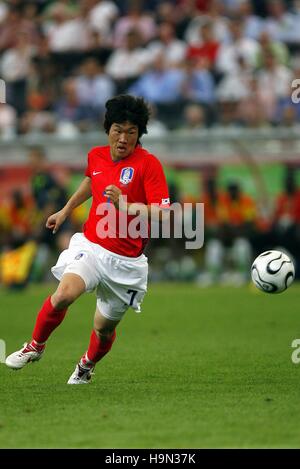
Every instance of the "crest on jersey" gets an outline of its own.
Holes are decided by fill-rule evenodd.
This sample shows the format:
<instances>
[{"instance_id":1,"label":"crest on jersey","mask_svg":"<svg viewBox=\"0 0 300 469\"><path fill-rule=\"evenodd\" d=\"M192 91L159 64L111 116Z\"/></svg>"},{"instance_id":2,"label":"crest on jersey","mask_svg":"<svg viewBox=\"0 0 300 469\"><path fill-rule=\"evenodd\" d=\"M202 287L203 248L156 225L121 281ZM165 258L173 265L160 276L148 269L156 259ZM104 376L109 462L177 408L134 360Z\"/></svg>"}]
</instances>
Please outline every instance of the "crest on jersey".
<instances>
[{"instance_id":1,"label":"crest on jersey","mask_svg":"<svg viewBox=\"0 0 300 469\"><path fill-rule=\"evenodd\" d=\"M125 185L131 182L133 178L134 170L134 168L130 167L125 167L127 168L123 168L120 175L120 182Z\"/></svg>"}]
</instances>

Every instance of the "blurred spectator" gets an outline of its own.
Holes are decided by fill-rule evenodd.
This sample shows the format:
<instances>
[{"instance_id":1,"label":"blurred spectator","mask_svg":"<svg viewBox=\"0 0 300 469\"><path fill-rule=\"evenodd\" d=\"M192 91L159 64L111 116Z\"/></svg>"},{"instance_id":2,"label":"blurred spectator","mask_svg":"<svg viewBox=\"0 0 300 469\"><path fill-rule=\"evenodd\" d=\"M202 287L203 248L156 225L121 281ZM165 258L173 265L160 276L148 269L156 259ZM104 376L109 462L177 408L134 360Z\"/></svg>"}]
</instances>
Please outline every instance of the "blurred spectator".
<instances>
[{"instance_id":1,"label":"blurred spectator","mask_svg":"<svg viewBox=\"0 0 300 469\"><path fill-rule=\"evenodd\" d=\"M158 31L158 38L150 43L147 49L152 53L154 58L158 54L163 54L165 62L167 67L176 67L183 61L185 57L186 47L187 47L185 42L176 38L174 26L170 23L165 22L160 24Z\"/></svg>"},{"instance_id":2,"label":"blurred spectator","mask_svg":"<svg viewBox=\"0 0 300 469\"><path fill-rule=\"evenodd\" d=\"M0 26L2 22L3 23L7 16L8 12L8 6L6 2L4 1L0 1Z\"/></svg>"},{"instance_id":3,"label":"blurred spectator","mask_svg":"<svg viewBox=\"0 0 300 469\"><path fill-rule=\"evenodd\" d=\"M7 12L5 19L0 25L0 53L8 49L13 48L16 44L16 40L17 34L20 28L21 22L21 15L18 9L10 7Z\"/></svg>"},{"instance_id":4,"label":"blurred spectator","mask_svg":"<svg viewBox=\"0 0 300 469\"><path fill-rule=\"evenodd\" d=\"M168 134L168 129L166 125L162 121L157 118L157 110L154 104L152 104L151 106L150 104L151 113L147 128L148 133L147 134L143 136L143 140L147 140L148 136L152 139L153 138L157 138L165 136Z\"/></svg>"},{"instance_id":5,"label":"blurred spectator","mask_svg":"<svg viewBox=\"0 0 300 469\"><path fill-rule=\"evenodd\" d=\"M173 125L174 121L178 122L178 113L181 108L181 100L180 102L183 73L180 69L170 69L166 67L165 61L163 55L157 55L154 61L153 68L143 74L128 90L132 94L143 97L151 103L155 104L158 111L158 117L169 124Z\"/></svg>"},{"instance_id":6,"label":"blurred spectator","mask_svg":"<svg viewBox=\"0 0 300 469\"><path fill-rule=\"evenodd\" d=\"M259 68L263 66L264 55L270 51L276 59L277 63L287 66L289 65L290 58L289 55L289 51L287 47L284 43L272 39L270 35L267 31L263 31L259 37L260 50L258 51L257 60L257 67Z\"/></svg>"},{"instance_id":7,"label":"blurred spectator","mask_svg":"<svg viewBox=\"0 0 300 469\"><path fill-rule=\"evenodd\" d=\"M204 189L201 195L201 201L204 205L205 215L205 227L206 235L210 237L214 236L213 237L217 236L220 221L219 216L219 201L220 193L217 187L216 173L212 175L208 174L208 177L204 179Z\"/></svg>"},{"instance_id":8,"label":"blurred spectator","mask_svg":"<svg viewBox=\"0 0 300 469\"><path fill-rule=\"evenodd\" d=\"M202 64L200 60L197 61L196 67L194 59L187 59L184 64L184 68L182 69L181 98L185 101L199 103L206 106L209 108L215 102L215 86L213 77L209 70L206 67L205 60Z\"/></svg>"},{"instance_id":9,"label":"blurred spectator","mask_svg":"<svg viewBox=\"0 0 300 469\"><path fill-rule=\"evenodd\" d=\"M292 5L292 10L295 16L294 17L295 24L297 24L298 26L300 19L300 0L293 0Z\"/></svg>"},{"instance_id":10,"label":"blurred spectator","mask_svg":"<svg viewBox=\"0 0 300 469\"><path fill-rule=\"evenodd\" d=\"M296 109L296 107L291 104L283 108L282 113L280 117L280 121L279 122L281 126L286 127L292 128L295 130L300 130L300 126Z\"/></svg>"},{"instance_id":11,"label":"blurred spectator","mask_svg":"<svg viewBox=\"0 0 300 469\"><path fill-rule=\"evenodd\" d=\"M35 46L34 51L34 58L38 59L41 62L46 61L47 63L54 60L53 55L50 50L50 47L48 38L45 34L41 34L39 40L38 44Z\"/></svg>"},{"instance_id":12,"label":"blurred spectator","mask_svg":"<svg viewBox=\"0 0 300 469\"><path fill-rule=\"evenodd\" d=\"M100 0L84 0L89 10L89 23L91 30L98 33L102 39L102 44L110 46L113 42L112 31L113 25L117 18L119 14L119 10L114 1Z\"/></svg>"},{"instance_id":13,"label":"blurred spectator","mask_svg":"<svg viewBox=\"0 0 300 469\"><path fill-rule=\"evenodd\" d=\"M104 73L103 66L101 66L97 60L91 57L84 61L81 66L81 72L74 82L79 103L81 105L89 107L93 113L97 116L99 121L102 116L105 106L106 101L114 95L115 91L115 87L114 83L110 77Z\"/></svg>"},{"instance_id":14,"label":"blurred spectator","mask_svg":"<svg viewBox=\"0 0 300 469\"><path fill-rule=\"evenodd\" d=\"M211 22L213 26L213 35L216 41L222 43L228 43L230 39L230 33L228 25L228 19L225 15L225 6L223 1L219 0L211 0L208 7L207 14L195 15L195 10L188 24L184 37L188 43L192 45L199 43L199 30L206 22Z\"/></svg>"},{"instance_id":15,"label":"blurred spectator","mask_svg":"<svg viewBox=\"0 0 300 469\"><path fill-rule=\"evenodd\" d=\"M29 41L32 45L37 46L39 43L41 33L38 18L38 8L36 4L32 1L23 2L22 11L22 20L20 26L19 32L25 33L28 35Z\"/></svg>"},{"instance_id":16,"label":"blurred spectator","mask_svg":"<svg viewBox=\"0 0 300 469\"><path fill-rule=\"evenodd\" d=\"M2 140L8 140L13 139L16 133L16 128L17 124L16 113L15 109L11 106L7 104L3 103L0 103L0 135Z\"/></svg>"},{"instance_id":17,"label":"blurred spectator","mask_svg":"<svg viewBox=\"0 0 300 469\"><path fill-rule=\"evenodd\" d=\"M242 57L237 59L237 68L232 72L227 73L218 85L216 94L218 101L218 106L217 113L220 126L254 125L257 123L258 113L257 105L258 101L257 83L253 78L253 74L251 68L247 65Z\"/></svg>"},{"instance_id":18,"label":"blurred spectator","mask_svg":"<svg viewBox=\"0 0 300 469\"><path fill-rule=\"evenodd\" d=\"M159 1L156 8L155 12L155 16L156 22L159 25L163 23L168 23L173 24L176 28L176 36L177 38L182 40L183 39L182 34L179 33L178 28L178 16L178 10L175 5L176 1L177 0L165 0L163 1Z\"/></svg>"},{"instance_id":19,"label":"blurred spectator","mask_svg":"<svg viewBox=\"0 0 300 469\"><path fill-rule=\"evenodd\" d=\"M254 201L250 196L243 192L238 182L234 181L228 183L226 192L223 193L220 199L220 222L230 230L234 229L236 235L241 236L249 235L251 226L255 219L256 215L256 209Z\"/></svg>"},{"instance_id":20,"label":"blurred spectator","mask_svg":"<svg viewBox=\"0 0 300 469\"><path fill-rule=\"evenodd\" d=\"M114 34L114 46L117 48L123 47L125 41L128 36L128 33L134 29L140 33L141 40L141 44L145 44L155 37L156 33L156 25L152 16L143 10L143 0L130 0L127 15L124 16L117 20L115 27Z\"/></svg>"},{"instance_id":21,"label":"blurred spectator","mask_svg":"<svg viewBox=\"0 0 300 469\"><path fill-rule=\"evenodd\" d=\"M204 194L201 199L205 204L206 236L204 265L205 269L204 275L199 276L199 284L206 285L217 282L232 283L237 286L248 281L249 277L249 271L251 260L251 245L249 239L255 228L256 210L255 204L251 197L243 193L238 183L234 182L229 183L225 192L218 191L216 187L216 181L214 177L206 181Z\"/></svg>"},{"instance_id":22,"label":"blurred spectator","mask_svg":"<svg viewBox=\"0 0 300 469\"><path fill-rule=\"evenodd\" d=\"M193 0L192 2L189 0L178 0L178 2L177 2L179 6L185 6L188 4L192 3L194 7L197 12L205 12L208 10L209 6L210 0Z\"/></svg>"},{"instance_id":23,"label":"blurred spectator","mask_svg":"<svg viewBox=\"0 0 300 469\"><path fill-rule=\"evenodd\" d=\"M226 14L230 17L232 17L236 16L236 15L241 3L243 3L243 0L223 0L225 7ZM252 5L253 4L253 0L251 0ZM255 3L255 0L254 1Z\"/></svg>"},{"instance_id":24,"label":"blurred spectator","mask_svg":"<svg viewBox=\"0 0 300 469\"><path fill-rule=\"evenodd\" d=\"M13 249L17 248L26 242L30 238L32 231L32 227L34 223L34 208L32 203L28 197L25 197L21 190L15 189L11 195L8 203L5 207L7 215L7 232L9 234L4 242L5 248Z\"/></svg>"},{"instance_id":25,"label":"blurred spectator","mask_svg":"<svg viewBox=\"0 0 300 469\"><path fill-rule=\"evenodd\" d=\"M130 88L129 92L143 97L157 106L159 117L164 120L172 127L179 123L182 113L182 103L191 102L205 104L208 108L214 101L214 85L212 77L208 71L204 69L193 69L193 61L186 61L185 69L171 69L167 68L163 55L158 55L154 62L153 68L141 76Z\"/></svg>"},{"instance_id":26,"label":"blurred spectator","mask_svg":"<svg viewBox=\"0 0 300 469\"><path fill-rule=\"evenodd\" d=\"M276 200L272 227L271 230L275 237L276 244L285 248L295 257L299 260L300 226L300 189L297 184L296 177L296 170L292 167L287 167L286 172L283 192L278 196Z\"/></svg>"},{"instance_id":27,"label":"blurred spectator","mask_svg":"<svg viewBox=\"0 0 300 469\"><path fill-rule=\"evenodd\" d=\"M220 82L217 88L217 96L222 108L222 103L232 103L238 106L239 102L243 101L249 97L251 93L251 84L253 77L251 71L245 62L243 57L237 57L237 65L235 69L231 72L226 73L224 77Z\"/></svg>"},{"instance_id":28,"label":"blurred spectator","mask_svg":"<svg viewBox=\"0 0 300 469\"><path fill-rule=\"evenodd\" d=\"M79 6L78 1L70 0L54 0L49 3L45 8L43 12L43 19L46 21L52 20L53 16L57 11L57 9L63 7L67 13L70 18L74 18L78 15L79 11Z\"/></svg>"},{"instance_id":29,"label":"blurred spectator","mask_svg":"<svg viewBox=\"0 0 300 469\"><path fill-rule=\"evenodd\" d=\"M46 28L45 33L49 39L50 50L54 52L79 51L86 50L88 49L89 43L90 33L87 19L79 15L74 18L65 4L58 2L52 10L51 15L51 24Z\"/></svg>"},{"instance_id":30,"label":"blurred spectator","mask_svg":"<svg viewBox=\"0 0 300 469\"><path fill-rule=\"evenodd\" d=\"M297 172L294 167L286 167L286 172L284 182L283 192L277 197L273 219L276 226L282 229L287 229L294 224L300 223L300 189L298 186L296 178Z\"/></svg>"},{"instance_id":31,"label":"blurred spectator","mask_svg":"<svg viewBox=\"0 0 300 469\"><path fill-rule=\"evenodd\" d=\"M272 0L271 2L267 2L268 13L268 17L265 21L265 29L271 36L274 40L289 43L299 42L300 40L299 24L296 16L292 13L288 12L286 3L282 0Z\"/></svg>"},{"instance_id":32,"label":"blurred spectator","mask_svg":"<svg viewBox=\"0 0 300 469\"><path fill-rule=\"evenodd\" d=\"M61 249L66 249L71 235L71 226L67 220L61 227L55 238L50 230L45 227L46 220L49 216L62 208L68 200L66 189L66 185L61 185L52 175L46 159L46 155L42 147L35 146L30 149L28 155L28 161L31 172L31 189L32 195L37 211L37 221L34 232L35 239L40 243L48 247L53 248L57 246Z\"/></svg>"},{"instance_id":33,"label":"blurred spectator","mask_svg":"<svg viewBox=\"0 0 300 469\"><path fill-rule=\"evenodd\" d=\"M162 2L159 0L143 0L143 9L146 11L150 12L154 12ZM177 0L171 0L171 1L175 7L176 1Z\"/></svg>"},{"instance_id":34,"label":"blurred spectator","mask_svg":"<svg viewBox=\"0 0 300 469\"><path fill-rule=\"evenodd\" d=\"M270 51L265 53L264 58L264 67L259 70L257 74L258 90L259 101L263 108L267 119L272 122L276 122L276 116L278 107L281 101L283 101L291 95L291 84L293 75L290 69L283 65L278 64L276 58L273 53Z\"/></svg>"},{"instance_id":35,"label":"blurred spectator","mask_svg":"<svg viewBox=\"0 0 300 469\"><path fill-rule=\"evenodd\" d=\"M33 56L33 49L32 45L29 41L29 37L27 33L23 33L19 32L17 35L17 42L15 47L7 50L3 53L1 61L1 75L6 82L7 90L7 102L15 108L18 114L22 114L26 108L26 87L30 66L31 57Z\"/></svg>"},{"instance_id":36,"label":"blurred spectator","mask_svg":"<svg viewBox=\"0 0 300 469\"><path fill-rule=\"evenodd\" d=\"M22 116L19 121L19 126L18 130L20 134L39 135L51 133L54 133L56 129L56 123L54 114L52 112L39 110L32 108L30 104L26 112Z\"/></svg>"},{"instance_id":37,"label":"blurred spectator","mask_svg":"<svg viewBox=\"0 0 300 469\"><path fill-rule=\"evenodd\" d=\"M26 95L27 105L29 109L37 111L48 111L52 109L59 95L61 80L57 73L57 69L53 60L47 58L43 58L39 56L34 56L31 61L30 70L28 76L26 91Z\"/></svg>"},{"instance_id":38,"label":"blurred spectator","mask_svg":"<svg viewBox=\"0 0 300 469\"><path fill-rule=\"evenodd\" d=\"M165 7L165 16L168 11L170 18L168 19L176 24L176 29L177 37L188 42L187 37L187 30L192 22L194 18L199 17L199 12L197 8L194 0L188 0L181 3L175 7L169 2L164 2L165 6L167 3L169 8Z\"/></svg>"},{"instance_id":39,"label":"blurred spectator","mask_svg":"<svg viewBox=\"0 0 300 469\"><path fill-rule=\"evenodd\" d=\"M260 96L258 92L258 87L257 80L254 76L249 76L248 79L247 89L245 90L245 94L241 97L237 105L237 112L236 117L238 122L239 122L246 127L251 128L255 128L257 129L270 127L270 123L267 118L266 114L262 105L260 101Z\"/></svg>"},{"instance_id":40,"label":"blurred spectator","mask_svg":"<svg viewBox=\"0 0 300 469\"><path fill-rule=\"evenodd\" d=\"M136 30L130 30L127 34L124 46L114 50L107 62L106 67L106 72L116 81L117 87L117 92L124 92L136 78L143 73L146 68L150 63L152 56L150 52L141 47L141 42L140 33Z\"/></svg>"},{"instance_id":41,"label":"blurred spectator","mask_svg":"<svg viewBox=\"0 0 300 469\"><path fill-rule=\"evenodd\" d=\"M238 19L233 19L230 24L230 30L232 38L230 43L226 44L222 44L218 51L216 67L219 72L226 73L239 73L239 60L241 57L246 66L253 70L255 69L257 56L260 48L259 43L253 39L244 36L244 25L242 21Z\"/></svg>"},{"instance_id":42,"label":"blurred spectator","mask_svg":"<svg viewBox=\"0 0 300 469\"><path fill-rule=\"evenodd\" d=\"M198 104L190 104L185 106L183 112L183 123L180 131L185 133L190 132L194 132L205 127L206 122L205 116L205 112L202 106Z\"/></svg>"},{"instance_id":43,"label":"blurred spectator","mask_svg":"<svg viewBox=\"0 0 300 469\"><path fill-rule=\"evenodd\" d=\"M205 61L209 70L214 68L220 44L215 38L213 28L213 22L207 22L200 27L199 34L200 43L198 45L197 43L190 45L187 51L187 59L194 59L196 65L196 59L202 62Z\"/></svg>"},{"instance_id":44,"label":"blurred spectator","mask_svg":"<svg viewBox=\"0 0 300 469\"><path fill-rule=\"evenodd\" d=\"M77 128L81 131L92 130L98 127L100 122L99 115L99 111L96 109L89 106L89 105L80 103L79 97L77 93L76 82L74 78L68 78L63 84L62 89L63 93L61 99L59 99L55 106L55 112L58 122L58 132L63 135L64 129L67 129L67 133L65 136L72 136L77 134Z\"/></svg>"},{"instance_id":45,"label":"blurred spectator","mask_svg":"<svg viewBox=\"0 0 300 469\"><path fill-rule=\"evenodd\" d=\"M90 32L89 45L87 52L87 54L94 57L98 59L100 63L105 64L107 61L112 52L112 47L111 49L110 43L107 39L107 37L102 35L100 32L91 30Z\"/></svg>"},{"instance_id":46,"label":"blurred spectator","mask_svg":"<svg viewBox=\"0 0 300 469\"><path fill-rule=\"evenodd\" d=\"M258 40L263 31L264 27L264 22L261 18L254 14L253 5L251 0L240 0L234 12L236 16L242 20L244 25L244 36L253 39Z\"/></svg>"},{"instance_id":47,"label":"blurred spectator","mask_svg":"<svg viewBox=\"0 0 300 469\"><path fill-rule=\"evenodd\" d=\"M220 99L218 103L218 107L217 111L218 119L216 123L214 124L214 128L233 128L240 127L241 124L239 120L239 112L238 114L239 102L234 99L226 100L228 99Z\"/></svg>"}]
</instances>

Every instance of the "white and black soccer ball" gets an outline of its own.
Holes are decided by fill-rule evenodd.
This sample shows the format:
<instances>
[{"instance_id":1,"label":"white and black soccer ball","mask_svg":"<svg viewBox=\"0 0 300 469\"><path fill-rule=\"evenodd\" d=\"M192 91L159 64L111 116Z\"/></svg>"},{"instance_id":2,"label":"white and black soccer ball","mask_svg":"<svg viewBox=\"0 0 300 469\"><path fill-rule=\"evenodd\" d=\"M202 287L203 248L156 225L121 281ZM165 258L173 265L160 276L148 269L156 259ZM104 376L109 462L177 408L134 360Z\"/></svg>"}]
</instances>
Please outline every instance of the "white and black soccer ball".
<instances>
[{"instance_id":1,"label":"white and black soccer ball","mask_svg":"<svg viewBox=\"0 0 300 469\"><path fill-rule=\"evenodd\" d=\"M287 254L276 250L271 250L262 253L253 262L251 269L251 276L253 281L257 288L266 293L280 293L287 289L293 281L295 276L295 269L292 261Z\"/></svg>"}]
</instances>

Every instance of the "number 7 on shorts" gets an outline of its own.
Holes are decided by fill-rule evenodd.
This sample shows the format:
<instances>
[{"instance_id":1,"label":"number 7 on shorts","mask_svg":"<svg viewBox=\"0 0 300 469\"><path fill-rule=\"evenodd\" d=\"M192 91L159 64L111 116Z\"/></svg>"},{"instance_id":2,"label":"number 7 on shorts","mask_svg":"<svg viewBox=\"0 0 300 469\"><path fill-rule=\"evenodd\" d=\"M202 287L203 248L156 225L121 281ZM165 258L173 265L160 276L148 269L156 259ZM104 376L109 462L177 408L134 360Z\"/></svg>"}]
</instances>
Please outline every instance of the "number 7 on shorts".
<instances>
[{"instance_id":1,"label":"number 7 on shorts","mask_svg":"<svg viewBox=\"0 0 300 469\"><path fill-rule=\"evenodd\" d=\"M130 301L129 306L132 306L136 295L137 293L137 291L135 290L130 289L126 291L128 292L126 293L131 294L131 298Z\"/></svg>"}]
</instances>

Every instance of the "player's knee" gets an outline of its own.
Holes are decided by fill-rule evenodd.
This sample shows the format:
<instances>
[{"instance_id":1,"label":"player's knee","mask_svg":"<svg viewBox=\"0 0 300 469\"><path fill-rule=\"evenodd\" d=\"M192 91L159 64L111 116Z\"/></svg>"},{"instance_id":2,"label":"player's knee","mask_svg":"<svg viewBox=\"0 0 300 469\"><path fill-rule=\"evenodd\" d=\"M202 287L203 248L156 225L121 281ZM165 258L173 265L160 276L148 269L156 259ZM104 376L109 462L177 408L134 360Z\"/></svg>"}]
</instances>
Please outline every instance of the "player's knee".
<instances>
[{"instance_id":1,"label":"player's knee","mask_svg":"<svg viewBox=\"0 0 300 469\"><path fill-rule=\"evenodd\" d=\"M97 327L94 326L94 329L98 337L103 341L110 340L114 333L115 328L113 326L109 326Z\"/></svg>"},{"instance_id":2,"label":"player's knee","mask_svg":"<svg viewBox=\"0 0 300 469\"><path fill-rule=\"evenodd\" d=\"M57 309L61 309L65 308L71 304L73 303L77 296L71 287L67 285L63 285L65 286L60 286L54 294L51 299L53 306Z\"/></svg>"}]
</instances>

